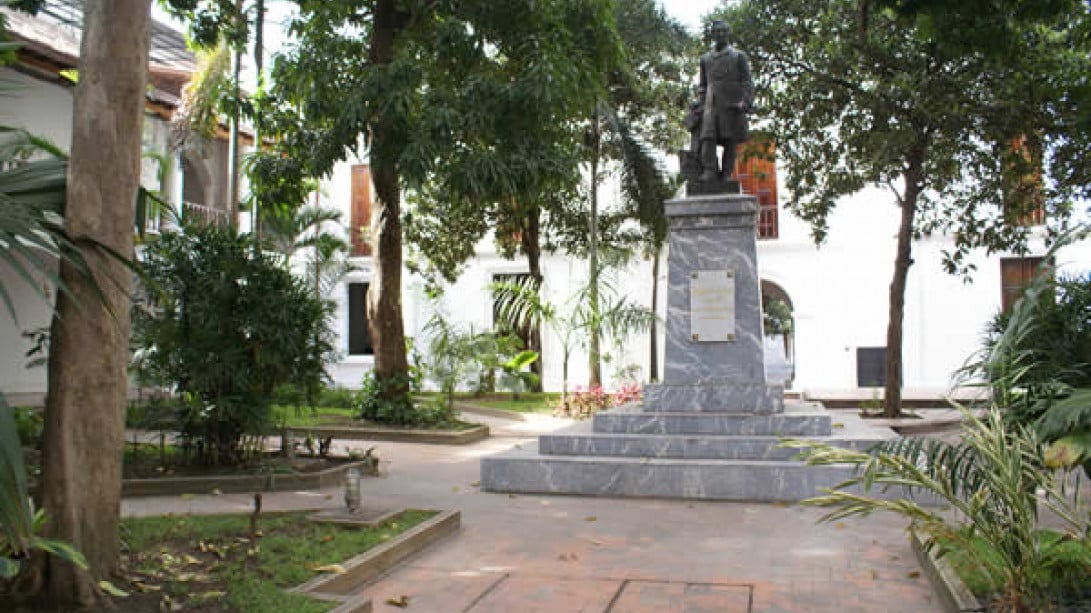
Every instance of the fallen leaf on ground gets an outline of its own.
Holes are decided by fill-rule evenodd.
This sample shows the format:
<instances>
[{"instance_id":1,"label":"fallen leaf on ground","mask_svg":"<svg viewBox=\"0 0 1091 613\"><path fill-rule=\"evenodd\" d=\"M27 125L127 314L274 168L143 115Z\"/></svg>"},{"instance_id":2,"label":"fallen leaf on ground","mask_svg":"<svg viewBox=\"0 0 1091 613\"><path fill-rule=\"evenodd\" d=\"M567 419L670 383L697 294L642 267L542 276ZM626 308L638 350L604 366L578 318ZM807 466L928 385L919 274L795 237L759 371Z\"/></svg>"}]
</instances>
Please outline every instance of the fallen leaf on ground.
<instances>
[{"instance_id":1,"label":"fallen leaf on ground","mask_svg":"<svg viewBox=\"0 0 1091 613\"><path fill-rule=\"evenodd\" d=\"M598 546L602 546L603 544L603 542L599 540L596 539L592 539L591 542L593 545Z\"/></svg>"},{"instance_id":2,"label":"fallen leaf on ground","mask_svg":"<svg viewBox=\"0 0 1091 613\"><path fill-rule=\"evenodd\" d=\"M184 500L188 500L194 498L194 495L189 493L185 493L180 495L180 498Z\"/></svg>"},{"instance_id":3,"label":"fallen leaf on ground","mask_svg":"<svg viewBox=\"0 0 1091 613\"><path fill-rule=\"evenodd\" d=\"M343 566L339 564L331 564L327 565L323 565L319 566L315 565L306 565L307 568L316 572L340 574L344 574L347 572Z\"/></svg>"},{"instance_id":4,"label":"fallen leaf on ground","mask_svg":"<svg viewBox=\"0 0 1091 613\"><path fill-rule=\"evenodd\" d=\"M516 495L512 493L509 493L508 496L510 498L516 498Z\"/></svg>"},{"instance_id":5,"label":"fallen leaf on ground","mask_svg":"<svg viewBox=\"0 0 1091 613\"><path fill-rule=\"evenodd\" d=\"M200 560L186 553L183 557L184 563L191 565L198 565L201 563Z\"/></svg>"},{"instance_id":6,"label":"fallen leaf on ground","mask_svg":"<svg viewBox=\"0 0 1091 613\"><path fill-rule=\"evenodd\" d=\"M326 543L330 542L334 539L334 535L325 535L321 540L321 542Z\"/></svg>"},{"instance_id":7,"label":"fallen leaf on ground","mask_svg":"<svg viewBox=\"0 0 1091 613\"><path fill-rule=\"evenodd\" d=\"M878 572L873 569L869 571L872 580L877 580L879 576Z\"/></svg>"},{"instance_id":8,"label":"fallen leaf on ground","mask_svg":"<svg viewBox=\"0 0 1091 613\"><path fill-rule=\"evenodd\" d=\"M848 526L843 522L837 522L839 523L834 524L834 528L839 529L844 529Z\"/></svg>"},{"instance_id":9,"label":"fallen leaf on ground","mask_svg":"<svg viewBox=\"0 0 1091 613\"><path fill-rule=\"evenodd\" d=\"M214 496L218 496L222 495L222 491L218 488L214 488L210 493Z\"/></svg>"},{"instance_id":10,"label":"fallen leaf on ground","mask_svg":"<svg viewBox=\"0 0 1091 613\"><path fill-rule=\"evenodd\" d=\"M589 522L593 522L597 521L597 517L592 515L593 516L589 516L585 517L585 521Z\"/></svg>"},{"instance_id":11,"label":"fallen leaf on ground","mask_svg":"<svg viewBox=\"0 0 1091 613\"><path fill-rule=\"evenodd\" d=\"M921 573L918 571L912 571L908 573L907 572L907 577L912 579L916 579L920 577Z\"/></svg>"},{"instance_id":12,"label":"fallen leaf on ground","mask_svg":"<svg viewBox=\"0 0 1091 613\"><path fill-rule=\"evenodd\" d=\"M139 591L144 592L157 592L161 591L161 587L157 585L148 584L138 581L132 583Z\"/></svg>"},{"instance_id":13,"label":"fallen leaf on ground","mask_svg":"<svg viewBox=\"0 0 1091 613\"><path fill-rule=\"evenodd\" d=\"M472 487L480 487L480 481L476 481L472 483L469 485Z\"/></svg>"},{"instance_id":14,"label":"fallen leaf on ground","mask_svg":"<svg viewBox=\"0 0 1091 613\"><path fill-rule=\"evenodd\" d=\"M457 486L453 486L451 491L453 492L457 492L459 491L459 487Z\"/></svg>"},{"instance_id":15,"label":"fallen leaf on ground","mask_svg":"<svg viewBox=\"0 0 1091 613\"><path fill-rule=\"evenodd\" d=\"M396 598L387 598L384 602L389 605L401 608L406 608L409 603L409 597L405 595L401 595L400 597Z\"/></svg>"},{"instance_id":16,"label":"fallen leaf on ground","mask_svg":"<svg viewBox=\"0 0 1091 613\"><path fill-rule=\"evenodd\" d=\"M105 593L115 597L119 597L123 598L129 596L129 593L122 590L108 581L104 580L98 583L98 587Z\"/></svg>"}]
</instances>

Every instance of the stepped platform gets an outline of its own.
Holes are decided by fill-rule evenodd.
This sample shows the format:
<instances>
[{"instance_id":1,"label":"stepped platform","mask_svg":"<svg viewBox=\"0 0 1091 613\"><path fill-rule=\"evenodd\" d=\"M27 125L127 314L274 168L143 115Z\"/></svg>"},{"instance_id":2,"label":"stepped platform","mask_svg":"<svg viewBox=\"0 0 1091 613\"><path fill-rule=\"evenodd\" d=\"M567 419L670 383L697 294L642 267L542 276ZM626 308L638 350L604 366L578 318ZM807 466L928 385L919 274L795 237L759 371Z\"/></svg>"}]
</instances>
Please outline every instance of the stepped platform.
<instances>
[{"instance_id":1,"label":"stepped platform","mask_svg":"<svg viewBox=\"0 0 1091 613\"><path fill-rule=\"evenodd\" d=\"M481 489L496 492L779 502L794 502L820 493L821 488L833 486L852 474L849 466L809 467L794 459L798 450L777 448L781 437L801 438L862 451L881 441L898 438L891 429L870 426L856 415L838 415L836 420L818 404L788 401L782 413L767 415L748 413L657 413L644 411L640 405L630 404L597 414L594 419L539 438L538 442L482 459Z\"/></svg>"}]
</instances>

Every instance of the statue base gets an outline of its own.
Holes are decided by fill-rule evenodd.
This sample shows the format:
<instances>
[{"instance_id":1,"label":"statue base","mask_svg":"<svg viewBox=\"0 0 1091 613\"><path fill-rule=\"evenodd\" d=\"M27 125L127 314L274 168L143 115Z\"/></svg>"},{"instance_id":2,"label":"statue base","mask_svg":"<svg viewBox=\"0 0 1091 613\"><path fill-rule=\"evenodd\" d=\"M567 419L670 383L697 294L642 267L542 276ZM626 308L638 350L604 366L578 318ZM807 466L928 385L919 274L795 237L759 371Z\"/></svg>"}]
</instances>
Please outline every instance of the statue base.
<instances>
[{"instance_id":1,"label":"statue base","mask_svg":"<svg viewBox=\"0 0 1091 613\"><path fill-rule=\"evenodd\" d=\"M697 152L685 150L679 151L681 171L685 180L687 196L695 196L729 194L741 194L741 186L739 182L731 179L724 179L720 178L709 181L700 180L704 169Z\"/></svg>"}]
</instances>

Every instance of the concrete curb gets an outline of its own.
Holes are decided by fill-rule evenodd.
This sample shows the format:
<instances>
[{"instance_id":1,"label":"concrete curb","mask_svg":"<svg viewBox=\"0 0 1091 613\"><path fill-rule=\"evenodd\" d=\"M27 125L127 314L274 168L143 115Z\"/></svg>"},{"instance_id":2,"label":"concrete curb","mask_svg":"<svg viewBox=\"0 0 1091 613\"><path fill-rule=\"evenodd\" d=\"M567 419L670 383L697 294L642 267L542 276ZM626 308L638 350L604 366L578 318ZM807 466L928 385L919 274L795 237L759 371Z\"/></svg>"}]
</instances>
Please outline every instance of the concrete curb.
<instances>
[{"instance_id":1,"label":"concrete curb","mask_svg":"<svg viewBox=\"0 0 1091 613\"><path fill-rule=\"evenodd\" d=\"M443 512L390 540L344 562L345 573L320 576L289 590L327 600L339 600L356 593L371 582L387 573L406 559L459 530L461 523L460 511L452 510Z\"/></svg>"},{"instance_id":2,"label":"concrete curb","mask_svg":"<svg viewBox=\"0 0 1091 613\"><path fill-rule=\"evenodd\" d=\"M366 461L346 463L346 464L314 473L300 474L235 475L201 477L179 477L148 479L127 479L122 482L122 497L167 496L185 493L194 494L206 494L218 489L220 493L291 491L304 490L315 490L342 485L346 471L352 468L356 468L366 472Z\"/></svg>"},{"instance_id":3,"label":"concrete curb","mask_svg":"<svg viewBox=\"0 0 1091 613\"><path fill-rule=\"evenodd\" d=\"M453 406L459 411L465 413L469 413L482 415L499 419L524 422L528 421L525 415L522 413L489 407L485 407L465 402L455 402Z\"/></svg>"},{"instance_id":4,"label":"concrete curb","mask_svg":"<svg viewBox=\"0 0 1091 613\"><path fill-rule=\"evenodd\" d=\"M324 426L304 427L292 427L285 429L289 435L303 437L309 435L318 438L332 437L336 440L358 440L434 444L455 445L465 445L474 443L489 437L489 426L479 425L475 427L459 431L406 430L387 428L367 428Z\"/></svg>"},{"instance_id":5,"label":"concrete curb","mask_svg":"<svg viewBox=\"0 0 1091 613\"><path fill-rule=\"evenodd\" d=\"M932 553L925 550L923 538L914 530L910 530L910 539L911 545L925 574L931 582L944 608L947 613L959 613L980 612L985 610L980 602L967 587L946 559L938 558Z\"/></svg>"}]
</instances>

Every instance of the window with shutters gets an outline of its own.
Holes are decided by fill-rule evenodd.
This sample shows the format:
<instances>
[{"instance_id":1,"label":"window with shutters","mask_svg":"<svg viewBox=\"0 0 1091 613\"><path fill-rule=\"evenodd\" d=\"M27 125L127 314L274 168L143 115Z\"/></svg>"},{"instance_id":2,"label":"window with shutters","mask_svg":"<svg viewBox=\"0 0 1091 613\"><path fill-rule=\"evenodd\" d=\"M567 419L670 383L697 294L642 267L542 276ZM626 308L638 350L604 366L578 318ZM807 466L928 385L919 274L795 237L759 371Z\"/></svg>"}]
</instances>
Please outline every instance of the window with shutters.
<instances>
[{"instance_id":1,"label":"window with shutters","mask_svg":"<svg viewBox=\"0 0 1091 613\"><path fill-rule=\"evenodd\" d=\"M372 246L370 242L370 229L372 206L372 185L369 165L353 165L351 173L351 225L350 229L351 237L352 255L357 257L368 256L372 254Z\"/></svg>"},{"instance_id":2,"label":"window with shutters","mask_svg":"<svg viewBox=\"0 0 1091 613\"><path fill-rule=\"evenodd\" d=\"M1002 173L1001 183L1005 221L1010 225L1025 226L1043 225L1045 221L1045 197L1042 174L1043 162L1043 146L1040 139L1021 136L1010 141L1007 152L1001 155Z\"/></svg>"},{"instance_id":3,"label":"window with shutters","mask_svg":"<svg viewBox=\"0 0 1091 613\"><path fill-rule=\"evenodd\" d=\"M1045 261L1042 257L1022 257L1018 258L1001 258L1002 308L1004 312L1009 312L1022 295L1026 288L1030 286Z\"/></svg>"},{"instance_id":4,"label":"window with shutters","mask_svg":"<svg viewBox=\"0 0 1091 613\"><path fill-rule=\"evenodd\" d=\"M349 283L348 288L348 354L356 356L363 355L373 355L374 352L368 326L367 309L367 303L368 283Z\"/></svg>"},{"instance_id":5,"label":"window with shutters","mask_svg":"<svg viewBox=\"0 0 1091 613\"><path fill-rule=\"evenodd\" d=\"M736 177L744 193L757 196L760 207L758 223L758 239L777 239L779 234L777 193L776 188L777 181L775 159L775 144L768 137L752 134L749 142L740 147L735 169Z\"/></svg>"}]
</instances>

